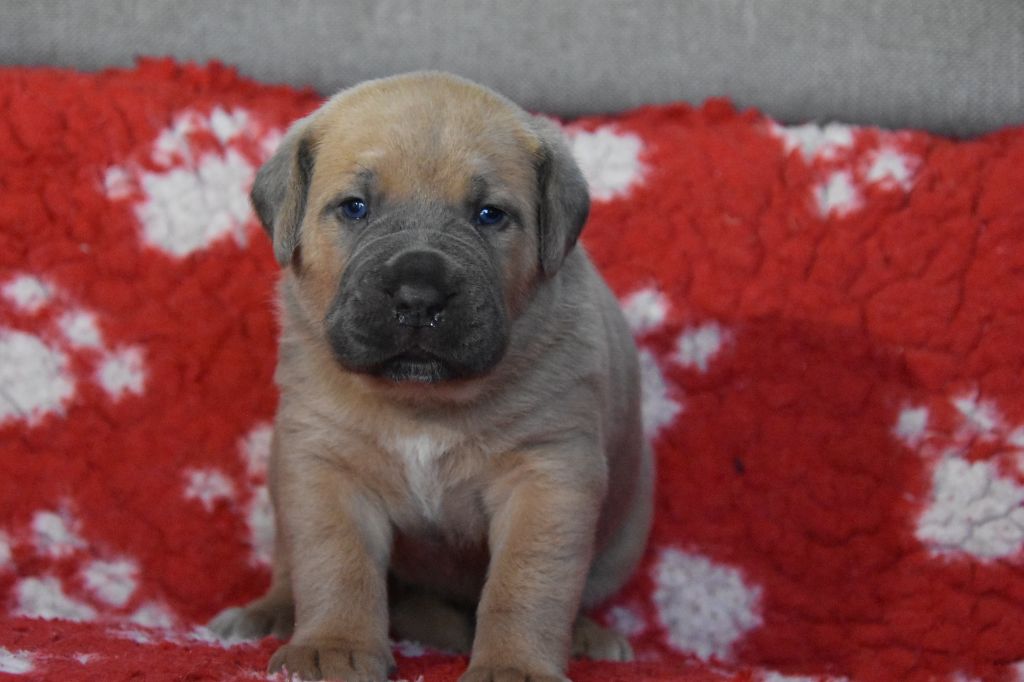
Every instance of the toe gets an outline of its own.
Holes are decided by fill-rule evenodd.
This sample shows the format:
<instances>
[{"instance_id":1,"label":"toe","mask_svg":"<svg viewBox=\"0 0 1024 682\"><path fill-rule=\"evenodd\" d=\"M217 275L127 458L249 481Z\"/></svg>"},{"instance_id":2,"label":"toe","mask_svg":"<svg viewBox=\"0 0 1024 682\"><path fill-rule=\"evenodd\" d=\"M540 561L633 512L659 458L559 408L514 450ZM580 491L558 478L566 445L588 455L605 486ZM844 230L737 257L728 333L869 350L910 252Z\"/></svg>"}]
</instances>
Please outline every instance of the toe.
<instances>
[{"instance_id":1,"label":"toe","mask_svg":"<svg viewBox=\"0 0 1024 682\"><path fill-rule=\"evenodd\" d=\"M284 645L277 650L271 658L267 671L271 674L283 671L302 680L319 680L323 679L319 664L319 658L317 649L309 646L293 645Z\"/></svg>"},{"instance_id":2,"label":"toe","mask_svg":"<svg viewBox=\"0 0 1024 682\"><path fill-rule=\"evenodd\" d=\"M601 626L588 618L582 617L577 620L573 634L573 656L599 661L631 661L633 657L633 651L627 639L622 635Z\"/></svg>"}]
</instances>

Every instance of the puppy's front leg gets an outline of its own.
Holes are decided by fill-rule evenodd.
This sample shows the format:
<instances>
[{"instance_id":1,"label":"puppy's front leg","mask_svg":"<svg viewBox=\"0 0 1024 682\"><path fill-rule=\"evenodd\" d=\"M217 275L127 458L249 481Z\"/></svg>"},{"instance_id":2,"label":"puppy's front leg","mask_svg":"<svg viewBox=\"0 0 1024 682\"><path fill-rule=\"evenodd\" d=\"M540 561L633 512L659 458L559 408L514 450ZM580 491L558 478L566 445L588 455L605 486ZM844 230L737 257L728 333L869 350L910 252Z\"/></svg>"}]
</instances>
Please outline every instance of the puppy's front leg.
<instances>
[{"instance_id":1,"label":"puppy's front leg","mask_svg":"<svg viewBox=\"0 0 1024 682\"><path fill-rule=\"evenodd\" d=\"M389 520L377 503L360 485L326 458L292 454L292 460L278 468L281 477L279 515L289 557L296 612L296 630L290 643L278 649L271 659L268 670L273 673L283 669L303 679L343 679L347 682L383 682L394 664L387 638L386 574L391 542Z\"/></svg>"},{"instance_id":2,"label":"puppy's front leg","mask_svg":"<svg viewBox=\"0 0 1024 682\"><path fill-rule=\"evenodd\" d=\"M477 612L477 626L469 669L460 682L524 681L547 682L563 681L570 650L572 625L576 617L593 550L596 525L605 486L604 465L592 462L585 472L573 472L546 467L565 453L531 453L497 483L486 501L492 512L489 541L491 556L488 576Z\"/></svg>"}]
</instances>

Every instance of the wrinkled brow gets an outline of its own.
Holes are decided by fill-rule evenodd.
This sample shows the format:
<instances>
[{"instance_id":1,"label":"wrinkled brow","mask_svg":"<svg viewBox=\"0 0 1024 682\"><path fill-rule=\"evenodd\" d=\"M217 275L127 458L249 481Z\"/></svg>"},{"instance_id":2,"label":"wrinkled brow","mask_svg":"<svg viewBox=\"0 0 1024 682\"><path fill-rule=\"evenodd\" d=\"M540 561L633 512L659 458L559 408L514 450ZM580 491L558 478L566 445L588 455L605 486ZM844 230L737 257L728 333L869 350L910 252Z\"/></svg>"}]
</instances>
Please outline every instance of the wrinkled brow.
<instances>
[{"instance_id":1,"label":"wrinkled brow","mask_svg":"<svg viewBox=\"0 0 1024 682\"><path fill-rule=\"evenodd\" d=\"M486 203L493 204L510 215L516 223L522 224L525 212L529 210L529 205L513 190L504 183L494 180L495 176L484 173L472 175L470 180L469 191L465 201L467 211L474 211Z\"/></svg>"}]
</instances>

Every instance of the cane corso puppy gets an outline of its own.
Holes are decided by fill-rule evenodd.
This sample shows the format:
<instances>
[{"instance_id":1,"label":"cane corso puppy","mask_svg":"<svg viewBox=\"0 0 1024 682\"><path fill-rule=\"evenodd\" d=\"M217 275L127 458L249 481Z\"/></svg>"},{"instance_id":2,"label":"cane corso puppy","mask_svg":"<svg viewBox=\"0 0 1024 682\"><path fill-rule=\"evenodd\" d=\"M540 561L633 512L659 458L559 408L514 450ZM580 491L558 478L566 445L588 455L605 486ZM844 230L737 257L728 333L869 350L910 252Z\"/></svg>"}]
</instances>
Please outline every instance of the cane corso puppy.
<instances>
[{"instance_id":1,"label":"cane corso puppy","mask_svg":"<svg viewBox=\"0 0 1024 682\"><path fill-rule=\"evenodd\" d=\"M281 390L269 472L277 529L272 587L261 600L223 612L210 626L224 637L292 636L271 658L270 671L285 670L306 679L384 680L393 665L388 633L472 655L462 681L564 680L570 654L622 661L632 657L627 641L581 615L620 588L643 553L652 514L653 459L642 433L637 352L616 300L577 241L590 209L586 185L558 126L469 81L439 73L418 73L371 81L342 92L290 129L274 156L259 170L252 192L253 204L284 270L279 289L282 331L276 380Z\"/></svg>"}]
</instances>

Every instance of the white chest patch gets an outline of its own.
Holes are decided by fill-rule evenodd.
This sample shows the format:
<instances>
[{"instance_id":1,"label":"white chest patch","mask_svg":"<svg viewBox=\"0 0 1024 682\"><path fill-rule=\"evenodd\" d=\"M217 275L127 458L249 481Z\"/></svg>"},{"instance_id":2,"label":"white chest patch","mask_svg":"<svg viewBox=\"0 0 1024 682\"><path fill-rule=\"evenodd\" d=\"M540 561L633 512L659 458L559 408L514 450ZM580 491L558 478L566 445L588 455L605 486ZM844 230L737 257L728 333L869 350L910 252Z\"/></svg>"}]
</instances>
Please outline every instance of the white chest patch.
<instances>
[{"instance_id":1,"label":"white chest patch","mask_svg":"<svg viewBox=\"0 0 1024 682\"><path fill-rule=\"evenodd\" d=\"M426 435L396 436L387 443L388 449L402 461L405 469L407 485L412 496L425 518L432 521L437 520L440 514L444 487L441 475L444 454L453 446L452 440Z\"/></svg>"}]
</instances>

